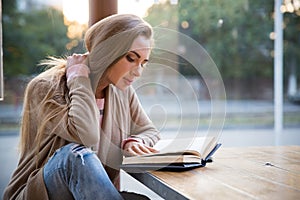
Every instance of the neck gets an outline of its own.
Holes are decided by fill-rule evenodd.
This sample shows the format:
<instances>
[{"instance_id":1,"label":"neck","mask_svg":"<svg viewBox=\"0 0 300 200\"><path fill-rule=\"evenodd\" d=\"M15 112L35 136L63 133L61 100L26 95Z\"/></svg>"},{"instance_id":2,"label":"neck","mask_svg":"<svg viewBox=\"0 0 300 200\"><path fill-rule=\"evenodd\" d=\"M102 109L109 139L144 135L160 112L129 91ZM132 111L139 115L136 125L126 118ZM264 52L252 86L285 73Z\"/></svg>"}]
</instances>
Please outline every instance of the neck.
<instances>
[{"instance_id":1,"label":"neck","mask_svg":"<svg viewBox=\"0 0 300 200\"><path fill-rule=\"evenodd\" d=\"M105 93L107 86L108 88L109 83L106 81L102 79L100 79L98 86L96 90L95 96L97 100L98 99L105 98L105 95L106 91Z\"/></svg>"},{"instance_id":2,"label":"neck","mask_svg":"<svg viewBox=\"0 0 300 200\"><path fill-rule=\"evenodd\" d=\"M97 98L95 99L100 99L105 98L105 88L100 89L99 86L96 91L95 97Z\"/></svg>"}]
</instances>

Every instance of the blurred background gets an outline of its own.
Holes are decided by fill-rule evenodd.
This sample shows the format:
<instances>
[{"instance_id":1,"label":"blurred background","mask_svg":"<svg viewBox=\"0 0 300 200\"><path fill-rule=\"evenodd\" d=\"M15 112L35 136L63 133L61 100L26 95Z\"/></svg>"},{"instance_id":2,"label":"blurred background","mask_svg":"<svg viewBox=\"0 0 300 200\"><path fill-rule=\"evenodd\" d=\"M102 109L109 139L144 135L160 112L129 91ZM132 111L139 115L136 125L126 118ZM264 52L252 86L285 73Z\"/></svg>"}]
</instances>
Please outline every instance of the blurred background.
<instances>
[{"instance_id":1,"label":"blurred background","mask_svg":"<svg viewBox=\"0 0 300 200\"><path fill-rule=\"evenodd\" d=\"M214 62L222 78L226 94L218 96L217 100L226 106L226 118L220 122L223 129L221 139L225 146L273 145L300 144L300 0L283 0L279 8L282 15L283 51L282 70L281 74L282 82L282 99L281 126L275 131L275 115L276 109L274 97L276 92L274 70L274 40L276 36L274 28L275 19L274 8L274 0L128 0L118 0L118 13L131 13L141 16L154 27L166 28L178 31L190 37L202 46ZM82 38L88 27L89 19L89 0L2 0L2 38L3 60L3 98L0 102L0 160L0 168L8 173L1 173L1 194L16 164L17 156L17 147L24 89L29 80L44 69L37 67L38 62L48 56L64 56L74 53L84 53L85 49ZM164 81L164 85L150 84L137 91L141 101L146 111L165 137L171 136L176 131L185 132L194 131L195 122L199 131L208 129L211 125L211 95L207 87L207 83L191 63L179 56L175 55L174 60L161 67L152 68L148 66L144 73L144 79L151 80L155 83ZM182 98L178 104L178 98L173 94L181 94ZM188 89L182 87L186 83L190 85ZM165 55L157 53L157 57ZM210 85L216 80L211 79ZM189 48L185 46L182 51ZM13 161L9 161L13 155Z\"/></svg>"},{"instance_id":2,"label":"blurred background","mask_svg":"<svg viewBox=\"0 0 300 200\"><path fill-rule=\"evenodd\" d=\"M192 0L166 1L136 0L119 0L118 5L118 13L133 13L142 17L154 27L170 28L187 35L202 45L215 63L222 77L226 92L226 97L222 97L227 103L227 113L224 128L272 128L274 124L274 111L273 107L274 87L274 0L265 0L263 4L260 0L221 1L215 0L208 1ZM44 69L37 67L39 61L49 55L62 56L77 53L85 52L82 38L88 26L88 1L82 0L63 1L55 0L3 0L2 11L3 46L4 99L0 104L2 114L5 110L5 106L12 108L17 112L21 109L24 89L28 80ZM283 81L284 102L283 123L284 127L298 127L300 123L299 105L300 99L298 83L300 76L299 62L300 58L300 21L299 0L286 0L281 7L283 14L283 30L284 34L283 49ZM189 93L197 93L199 102L210 101L210 95L201 76L192 65L179 58L177 63L168 65L177 71L189 81L193 90L188 91L180 89L188 97ZM153 74L153 80L158 81L163 77L173 79L169 81L178 81L178 76L162 70ZM155 95L161 98L167 98L168 94L160 89L149 89L141 95ZM13 125L14 120L7 116L5 121L1 120L1 127ZM201 121L201 126L207 125L207 121L204 117Z\"/></svg>"}]
</instances>

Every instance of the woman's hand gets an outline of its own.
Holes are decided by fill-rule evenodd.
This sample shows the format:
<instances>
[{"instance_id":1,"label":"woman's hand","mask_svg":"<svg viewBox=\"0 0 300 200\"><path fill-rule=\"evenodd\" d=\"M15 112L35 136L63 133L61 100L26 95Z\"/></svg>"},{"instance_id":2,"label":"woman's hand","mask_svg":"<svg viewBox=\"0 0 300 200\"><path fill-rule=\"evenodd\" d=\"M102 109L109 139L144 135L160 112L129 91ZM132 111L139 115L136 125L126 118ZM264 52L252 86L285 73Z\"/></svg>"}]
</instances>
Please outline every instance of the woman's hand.
<instances>
[{"instance_id":1,"label":"woman's hand","mask_svg":"<svg viewBox=\"0 0 300 200\"><path fill-rule=\"evenodd\" d=\"M125 157L126 156L133 156L144 155L154 153L158 153L159 151L140 142L136 141L130 141L125 144L123 148Z\"/></svg>"},{"instance_id":2,"label":"woman's hand","mask_svg":"<svg viewBox=\"0 0 300 200\"><path fill-rule=\"evenodd\" d=\"M74 55L70 56L67 57L66 72L67 79L68 81L74 78L75 77L81 76L88 77L88 75L90 72L89 68L84 64L85 59L86 59L88 54L72 54Z\"/></svg>"},{"instance_id":3,"label":"woman's hand","mask_svg":"<svg viewBox=\"0 0 300 200\"><path fill-rule=\"evenodd\" d=\"M67 68L68 68L74 65L79 64L83 64L84 60L86 59L88 54L75 54L75 52L72 56L68 56L67 59Z\"/></svg>"}]
</instances>

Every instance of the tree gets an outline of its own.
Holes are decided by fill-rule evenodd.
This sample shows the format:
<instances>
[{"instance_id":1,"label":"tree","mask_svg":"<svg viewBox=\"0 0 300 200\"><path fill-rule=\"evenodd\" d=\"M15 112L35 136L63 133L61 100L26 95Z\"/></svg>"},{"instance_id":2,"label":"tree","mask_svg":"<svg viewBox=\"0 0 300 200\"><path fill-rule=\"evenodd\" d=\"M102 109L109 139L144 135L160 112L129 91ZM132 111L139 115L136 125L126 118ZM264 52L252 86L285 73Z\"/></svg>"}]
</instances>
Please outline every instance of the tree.
<instances>
[{"instance_id":1,"label":"tree","mask_svg":"<svg viewBox=\"0 0 300 200\"><path fill-rule=\"evenodd\" d=\"M272 59L271 52L273 48L269 35L272 31L273 25L272 13L273 7L273 0L265 1L263 5L259 0L247 1L249 0L225 0L179 0L176 12L174 6L170 5L168 1L164 4L156 5L149 9L147 19L153 25L161 24L168 19L178 19L178 30L183 33L188 35L200 43L206 49L213 59L224 77L231 78L242 78L254 76L260 76L272 77ZM192 74L187 68L184 72L188 75Z\"/></svg>"},{"instance_id":2,"label":"tree","mask_svg":"<svg viewBox=\"0 0 300 200\"><path fill-rule=\"evenodd\" d=\"M300 53L299 49L300 45L300 34L299 36L300 28L300 11L298 7L298 10L294 10L293 12L286 12L284 15L284 59L285 79L287 87L287 95L290 100L296 102L300 103L300 95L299 84L297 83L300 79L300 72L299 68L300 58Z\"/></svg>"},{"instance_id":3,"label":"tree","mask_svg":"<svg viewBox=\"0 0 300 200\"><path fill-rule=\"evenodd\" d=\"M39 61L49 55L55 56L56 55L61 55L66 52L65 46L69 41L69 40L66 34L68 28L64 25L62 12L52 8L45 8L37 10L30 10L30 12L21 12L16 9L15 1L8 0L4 0L3 8L3 53L4 73L6 77L10 77L22 74L27 75L41 71L36 66ZM9 8L8 10L5 6Z\"/></svg>"},{"instance_id":4,"label":"tree","mask_svg":"<svg viewBox=\"0 0 300 200\"><path fill-rule=\"evenodd\" d=\"M270 36L272 35L274 21L273 17L274 7L274 0L265 0L263 4L260 0L225 0L179 0L175 10L174 6L170 5L169 1L164 1L164 4L154 5L148 12L147 20L154 26L160 24L167 19L177 19L177 30L195 39L209 54L218 67L224 81L228 98L255 98L272 99L273 71L273 41ZM193 76L197 75L197 71L188 63L180 58L179 61L179 68L182 75L189 76Z\"/></svg>"}]
</instances>

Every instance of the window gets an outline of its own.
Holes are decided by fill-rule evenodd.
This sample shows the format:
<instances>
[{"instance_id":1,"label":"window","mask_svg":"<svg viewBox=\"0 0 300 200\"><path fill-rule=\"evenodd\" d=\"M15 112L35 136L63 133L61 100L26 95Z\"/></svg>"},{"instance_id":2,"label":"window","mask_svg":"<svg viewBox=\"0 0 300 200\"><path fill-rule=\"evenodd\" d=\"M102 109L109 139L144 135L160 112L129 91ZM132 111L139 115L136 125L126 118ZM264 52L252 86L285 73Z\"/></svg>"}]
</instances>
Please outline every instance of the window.
<instances>
[{"instance_id":1,"label":"window","mask_svg":"<svg viewBox=\"0 0 300 200\"><path fill-rule=\"evenodd\" d=\"M4 82L3 69L2 54L3 56L2 49L2 42L3 44L2 39L2 2L0 2L0 18L1 22L0 33L0 57L1 55L0 60L0 101L4 100L3 99L4 93L4 84L3 86Z\"/></svg>"}]
</instances>

